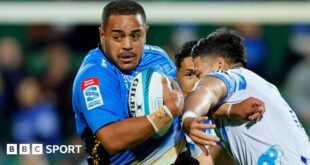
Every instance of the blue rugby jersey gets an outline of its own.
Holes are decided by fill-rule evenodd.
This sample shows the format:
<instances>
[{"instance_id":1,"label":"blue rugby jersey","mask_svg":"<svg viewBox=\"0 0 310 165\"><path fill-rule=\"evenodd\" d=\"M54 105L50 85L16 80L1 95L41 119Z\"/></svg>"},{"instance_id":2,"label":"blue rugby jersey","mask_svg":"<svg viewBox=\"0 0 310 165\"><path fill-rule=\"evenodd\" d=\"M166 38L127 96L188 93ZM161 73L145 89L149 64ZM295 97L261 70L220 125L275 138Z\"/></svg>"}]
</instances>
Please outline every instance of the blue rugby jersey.
<instances>
[{"instance_id":1,"label":"blue rugby jersey","mask_svg":"<svg viewBox=\"0 0 310 165\"><path fill-rule=\"evenodd\" d=\"M110 156L107 153L104 149L94 137L95 133L102 127L108 124L131 117L129 112L128 103L128 91L131 83L135 75L144 68L151 67L160 68L165 74L174 79L176 75L176 67L169 58L165 51L160 48L155 46L145 45L143 54L140 62L136 69L130 72L124 73L111 63L101 50L99 47L90 51L85 58L76 76L73 87L72 103L75 114L75 119L78 133L85 142L87 152L89 153L91 157L99 157L101 162L115 164L126 164L136 160L142 160L154 151L156 151L154 158L158 157L168 149L177 144L185 137L181 130L179 122L179 118L175 118L172 126L167 134L159 139L151 138L142 144L129 150ZM94 147L99 147L95 150L94 154ZM156 148L161 145L160 149Z\"/></svg>"}]
</instances>

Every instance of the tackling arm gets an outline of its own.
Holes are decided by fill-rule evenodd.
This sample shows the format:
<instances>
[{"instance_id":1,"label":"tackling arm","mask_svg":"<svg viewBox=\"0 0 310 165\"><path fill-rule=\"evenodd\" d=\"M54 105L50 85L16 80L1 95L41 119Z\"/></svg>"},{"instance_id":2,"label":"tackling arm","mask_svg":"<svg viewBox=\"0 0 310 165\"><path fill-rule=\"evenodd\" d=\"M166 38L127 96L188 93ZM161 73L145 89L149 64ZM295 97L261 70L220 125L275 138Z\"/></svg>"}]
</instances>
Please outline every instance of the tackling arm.
<instances>
[{"instance_id":1,"label":"tackling arm","mask_svg":"<svg viewBox=\"0 0 310 165\"><path fill-rule=\"evenodd\" d=\"M195 90L189 94L185 101L184 107L184 111L191 111L198 115L199 116L203 116L207 114L210 108L211 107L215 105L218 101L226 95L227 90L225 84L219 79L215 77L209 76L204 76L200 81Z\"/></svg>"},{"instance_id":2,"label":"tackling arm","mask_svg":"<svg viewBox=\"0 0 310 165\"><path fill-rule=\"evenodd\" d=\"M226 95L227 91L225 84L219 79L211 76L206 76L201 79L197 87L194 91L189 94L185 101L184 107L185 113L183 114L182 123L183 129L191 138L205 153L208 153L206 148L203 146L207 145L212 146L216 146L216 142L219 141L219 138L203 133L202 130L206 129L215 128L215 125L203 124L204 120L207 120L207 117L200 117L207 114L210 108L216 104L222 98ZM185 115L188 114L195 114L194 115Z\"/></svg>"},{"instance_id":3,"label":"tackling arm","mask_svg":"<svg viewBox=\"0 0 310 165\"><path fill-rule=\"evenodd\" d=\"M258 119L262 116L265 111L264 102L260 100L253 97L251 97L247 99L242 101L242 102L234 104L223 104L217 109L213 112L212 113L214 119L222 119L229 118L240 119L248 121L253 121Z\"/></svg>"}]
</instances>

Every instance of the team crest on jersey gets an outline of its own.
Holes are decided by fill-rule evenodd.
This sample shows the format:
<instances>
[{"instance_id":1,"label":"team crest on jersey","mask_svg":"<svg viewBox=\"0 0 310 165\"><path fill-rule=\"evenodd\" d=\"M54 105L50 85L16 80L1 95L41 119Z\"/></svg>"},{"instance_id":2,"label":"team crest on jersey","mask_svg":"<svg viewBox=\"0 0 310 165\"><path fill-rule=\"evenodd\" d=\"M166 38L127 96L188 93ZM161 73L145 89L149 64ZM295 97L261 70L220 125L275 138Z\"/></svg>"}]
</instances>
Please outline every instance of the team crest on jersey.
<instances>
[{"instance_id":1,"label":"team crest on jersey","mask_svg":"<svg viewBox=\"0 0 310 165\"><path fill-rule=\"evenodd\" d=\"M84 96L84 97L86 104L88 110L91 110L102 105L103 105L103 101L102 96L100 92L99 86L99 82L98 78L91 78L84 80L81 85Z\"/></svg>"}]
</instances>

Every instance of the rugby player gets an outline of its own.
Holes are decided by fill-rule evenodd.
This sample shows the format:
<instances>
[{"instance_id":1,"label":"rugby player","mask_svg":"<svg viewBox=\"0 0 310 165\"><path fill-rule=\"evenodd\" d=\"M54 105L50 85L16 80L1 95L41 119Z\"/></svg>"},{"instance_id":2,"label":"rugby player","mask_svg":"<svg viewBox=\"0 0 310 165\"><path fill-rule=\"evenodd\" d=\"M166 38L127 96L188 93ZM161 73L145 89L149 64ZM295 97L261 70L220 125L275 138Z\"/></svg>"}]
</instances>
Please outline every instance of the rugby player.
<instances>
[{"instance_id":1,"label":"rugby player","mask_svg":"<svg viewBox=\"0 0 310 165\"><path fill-rule=\"evenodd\" d=\"M207 136L200 131L208 125L203 123L205 116L212 107L223 103L232 104L240 102L250 97L254 97L264 101L266 110L263 116L258 121L248 121L231 118L216 121L216 131L221 140L222 145L233 158L236 164L248 165L253 164L261 165L266 164L285 164L289 165L296 164L310 164L310 147L309 138L306 134L302 125L299 121L294 112L282 97L276 87L259 76L246 68L246 56L245 49L242 38L233 31L225 29L218 29L207 37L200 39L193 49L192 53L194 56L194 64L200 78L199 82L193 91L188 96L185 101L184 108L185 112L182 118L182 123L184 131L191 137L193 141L200 145L205 145L209 144L209 140ZM230 109L226 112L230 116Z\"/></svg>"}]
</instances>

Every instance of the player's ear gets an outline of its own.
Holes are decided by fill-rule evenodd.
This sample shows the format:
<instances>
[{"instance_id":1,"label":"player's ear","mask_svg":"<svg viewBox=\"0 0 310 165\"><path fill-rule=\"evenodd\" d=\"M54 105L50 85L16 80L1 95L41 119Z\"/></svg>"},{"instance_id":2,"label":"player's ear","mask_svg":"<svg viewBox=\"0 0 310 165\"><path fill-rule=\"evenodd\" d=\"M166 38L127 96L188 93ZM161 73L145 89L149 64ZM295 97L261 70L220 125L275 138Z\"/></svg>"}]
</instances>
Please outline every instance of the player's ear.
<instances>
[{"instance_id":1,"label":"player's ear","mask_svg":"<svg viewBox=\"0 0 310 165\"><path fill-rule=\"evenodd\" d=\"M149 30L149 26L145 25L145 39L144 43L146 43L146 37Z\"/></svg>"},{"instance_id":2,"label":"player's ear","mask_svg":"<svg viewBox=\"0 0 310 165\"><path fill-rule=\"evenodd\" d=\"M98 27L98 32L99 30L100 37L104 37L105 33L104 34L104 30L102 26Z\"/></svg>"},{"instance_id":3,"label":"player's ear","mask_svg":"<svg viewBox=\"0 0 310 165\"><path fill-rule=\"evenodd\" d=\"M147 34L149 30L149 26L145 25L145 33Z\"/></svg>"},{"instance_id":4,"label":"player's ear","mask_svg":"<svg viewBox=\"0 0 310 165\"><path fill-rule=\"evenodd\" d=\"M101 26L99 27L98 28L99 34L101 43L103 43L103 41L105 38L105 34L102 26Z\"/></svg>"},{"instance_id":5,"label":"player's ear","mask_svg":"<svg viewBox=\"0 0 310 165\"><path fill-rule=\"evenodd\" d=\"M215 61L216 63L219 68L217 69L226 69L226 62L223 57L216 57Z\"/></svg>"}]
</instances>

